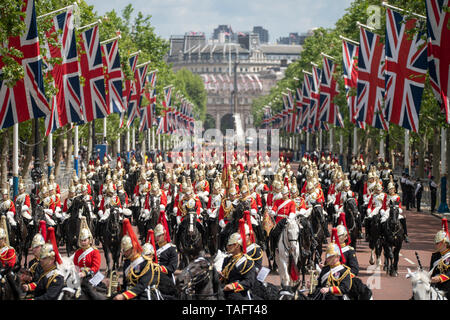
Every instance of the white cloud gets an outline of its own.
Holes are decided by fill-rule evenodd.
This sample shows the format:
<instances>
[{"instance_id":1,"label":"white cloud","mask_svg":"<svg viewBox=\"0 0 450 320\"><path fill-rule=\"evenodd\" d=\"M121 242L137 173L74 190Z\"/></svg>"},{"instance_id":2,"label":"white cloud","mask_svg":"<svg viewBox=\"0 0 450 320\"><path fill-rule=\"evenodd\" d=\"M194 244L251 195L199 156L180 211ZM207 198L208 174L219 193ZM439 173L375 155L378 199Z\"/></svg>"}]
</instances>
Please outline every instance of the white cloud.
<instances>
[{"instance_id":1,"label":"white cloud","mask_svg":"<svg viewBox=\"0 0 450 320\"><path fill-rule=\"evenodd\" d=\"M146 14L152 15L151 23L155 28L156 33L164 38L168 38L172 35L181 35L189 31L200 31L209 36L219 24L231 25L234 31L247 31L252 30L253 26L262 26L269 31L270 40L274 41L281 36L288 36L288 32L305 32L314 27L333 27L337 20L345 13L345 9L350 6L352 0L260 0L256 1L244 0L146 0L86 0L87 4L94 5L94 10L101 14L114 9L120 13L125 6L132 3L136 13L140 11Z\"/></svg>"}]
</instances>

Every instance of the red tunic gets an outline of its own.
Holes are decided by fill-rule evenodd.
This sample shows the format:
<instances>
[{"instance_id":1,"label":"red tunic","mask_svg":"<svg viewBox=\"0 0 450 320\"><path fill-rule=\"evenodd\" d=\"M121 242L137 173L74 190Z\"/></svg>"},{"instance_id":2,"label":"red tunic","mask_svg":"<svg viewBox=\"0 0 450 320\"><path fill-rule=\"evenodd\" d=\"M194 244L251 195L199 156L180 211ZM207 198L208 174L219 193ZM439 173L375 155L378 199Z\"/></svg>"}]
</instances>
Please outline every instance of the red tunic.
<instances>
[{"instance_id":1,"label":"red tunic","mask_svg":"<svg viewBox=\"0 0 450 320\"><path fill-rule=\"evenodd\" d=\"M89 247L89 248L85 250L81 248L76 251L74 255L74 264L80 268L87 268L95 274L99 271L101 264L101 256L99 250L93 247ZM91 251L86 254L82 254L87 250L88 250Z\"/></svg>"},{"instance_id":2,"label":"red tunic","mask_svg":"<svg viewBox=\"0 0 450 320\"><path fill-rule=\"evenodd\" d=\"M275 222L277 223L284 218L291 216L291 214L295 214L296 210L296 206L295 202L290 199L285 200L283 199L279 199L274 202L274 203L272 207L272 212L273 210L276 214Z\"/></svg>"},{"instance_id":3,"label":"red tunic","mask_svg":"<svg viewBox=\"0 0 450 320\"><path fill-rule=\"evenodd\" d=\"M7 246L6 246L0 249L0 263L2 267L6 267L7 266L12 267L15 265L16 261L16 256L15 249L11 247Z\"/></svg>"}]
</instances>

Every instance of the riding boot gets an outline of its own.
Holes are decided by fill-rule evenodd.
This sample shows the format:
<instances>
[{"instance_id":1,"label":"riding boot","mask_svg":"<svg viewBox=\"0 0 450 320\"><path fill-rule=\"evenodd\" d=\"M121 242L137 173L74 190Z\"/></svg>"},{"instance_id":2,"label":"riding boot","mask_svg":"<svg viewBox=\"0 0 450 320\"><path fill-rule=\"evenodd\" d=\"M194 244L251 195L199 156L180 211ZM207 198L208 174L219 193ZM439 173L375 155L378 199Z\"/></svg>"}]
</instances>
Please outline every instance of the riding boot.
<instances>
[{"instance_id":1,"label":"riding boot","mask_svg":"<svg viewBox=\"0 0 450 320\"><path fill-rule=\"evenodd\" d=\"M409 241L407 233L406 219L402 218L404 219L399 219L402 225L404 232L404 239L406 243L409 243Z\"/></svg>"},{"instance_id":2,"label":"riding boot","mask_svg":"<svg viewBox=\"0 0 450 320\"><path fill-rule=\"evenodd\" d=\"M358 230L358 239L363 239L362 228L361 221L361 217L358 213L358 215L356 219L357 226Z\"/></svg>"}]
</instances>

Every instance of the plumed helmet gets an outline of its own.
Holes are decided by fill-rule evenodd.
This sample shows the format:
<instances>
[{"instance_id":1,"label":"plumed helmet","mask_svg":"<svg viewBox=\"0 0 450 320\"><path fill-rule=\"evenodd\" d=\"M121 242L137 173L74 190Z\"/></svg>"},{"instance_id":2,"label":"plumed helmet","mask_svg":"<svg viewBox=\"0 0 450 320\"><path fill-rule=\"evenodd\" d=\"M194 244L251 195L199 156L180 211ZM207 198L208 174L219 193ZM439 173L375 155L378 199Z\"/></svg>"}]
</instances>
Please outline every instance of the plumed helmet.
<instances>
[{"instance_id":1,"label":"plumed helmet","mask_svg":"<svg viewBox=\"0 0 450 320\"><path fill-rule=\"evenodd\" d=\"M43 246L45 244L45 240L41 233L36 233L32 240L31 247L31 248L35 248L39 246Z\"/></svg>"},{"instance_id":2,"label":"plumed helmet","mask_svg":"<svg viewBox=\"0 0 450 320\"><path fill-rule=\"evenodd\" d=\"M444 240L447 244L450 244L450 239L448 229L448 223L446 218L444 218L441 220L442 230L438 231L435 236L435 243L438 243Z\"/></svg>"},{"instance_id":3,"label":"plumed helmet","mask_svg":"<svg viewBox=\"0 0 450 320\"><path fill-rule=\"evenodd\" d=\"M0 228L0 239L4 239L7 238L7 234L5 230L6 229Z\"/></svg>"},{"instance_id":4,"label":"plumed helmet","mask_svg":"<svg viewBox=\"0 0 450 320\"><path fill-rule=\"evenodd\" d=\"M9 195L9 193L8 189L4 188L3 190L2 188L2 195Z\"/></svg>"},{"instance_id":5,"label":"plumed helmet","mask_svg":"<svg viewBox=\"0 0 450 320\"><path fill-rule=\"evenodd\" d=\"M289 194L289 188L286 186L284 186L282 190L282 194L284 195Z\"/></svg>"},{"instance_id":6,"label":"plumed helmet","mask_svg":"<svg viewBox=\"0 0 450 320\"><path fill-rule=\"evenodd\" d=\"M242 246L243 245L243 241L241 236L240 233L237 232L232 234L231 235L228 240L227 245L232 245L237 243Z\"/></svg>"},{"instance_id":7,"label":"plumed helmet","mask_svg":"<svg viewBox=\"0 0 450 320\"><path fill-rule=\"evenodd\" d=\"M124 252L132 248L134 248L137 252L141 253L142 252L142 248L140 245L136 235L133 230L130 222L128 218L123 219L123 236L121 242L121 248L123 252Z\"/></svg>"},{"instance_id":8,"label":"plumed helmet","mask_svg":"<svg viewBox=\"0 0 450 320\"><path fill-rule=\"evenodd\" d=\"M83 216L81 218L79 235L78 240L78 245L81 246L80 243L80 242L89 238L92 239L93 237L88 225L87 224L86 218L87 217Z\"/></svg>"},{"instance_id":9,"label":"plumed helmet","mask_svg":"<svg viewBox=\"0 0 450 320\"><path fill-rule=\"evenodd\" d=\"M44 244L41 250L40 255L40 259L43 259L49 257L55 257L56 261L58 264L62 264L62 261L60 256L59 253L56 241L55 232L54 227L49 227L48 232L47 239L48 243Z\"/></svg>"},{"instance_id":10,"label":"plumed helmet","mask_svg":"<svg viewBox=\"0 0 450 320\"><path fill-rule=\"evenodd\" d=\"M350 187L350 184L349 180L344 180L343 185L343 187Z\"/></svg>"},{"instance_id":11,"label":"plumed helmet","mask_svg":"<svg viewBox=\"0 0 450 320\"><path fill-rule=\"evenodd\" d=\"M378 191L382 191L383 190L383 186L379 183L377 183L375 187L375 190Z\"/></svg>"},{"instance_id":12,"label":"plumed helmet","mask_svg":"<svg viewBox=\"0 0 450 320\"><path fill-rule=\"evenodd\" d=\"M343 236L347 235L347 230L345 226L341 224L336 227L338 236Z\"/></svg>"},{"instance_id":13,"label":"plumed helmet","mask_svg":"<svg viewBox=\"0 0 450 320\"><path fill-rule=\"evenodd\" d=\"M34 248L38 246L42 246L45 244L46 240L45 238L47 234L46 227L46 222L43 220L41 220L39 224L39 233L38 233L34 236L32 240L31 247Z\"/></svg>"},{"instance_id":14,"label":"plumed helmet","mask_svg":"<svg viewBox=\"0 0 450 320\"><path fill-rule=\"evenodd\" d=\"M54 257L55 255L55 253L52 244L48 243L45 243L42 248L40 252L40 258L41 260L46 258L49 257Z\"/></svg>"},{"instance_id":15,"label":"plumed helmet","mask_svg":"<svg viewBox=\"0 0 450 320\"><path fill-rule=\"evenodd\" d=\"M154 230L154 235L155 237L159 237L160 235L164 234L165 228L164 230L164 226L160 223L158 224L157 224Z\"/></svg>"},{"instance_id":16,"label":"plumed helmet","mask_svg":"<svg viewBox=\"0 0 450 320\"><path fill-rule=\"evenodd\" d=\"M326 250L326 258L333 256L341 256L340 250L339 246L335 243L329 243Z\"/></svg>"},{"instance_id":17,"label":"plumed helmet","mask_svg":"<svg viewBox=\"0 0 450 320\"><path fill-rule=\"evenodd\" d=\"M51 181L53 181L55 178L56 177L52 174L50 174L49 179Z\"/></svg>"},{"instance_id":18,"label":"plumed helmet","mask_svg":"<svg viewBox=\"0 0 450 320\"><path fill-rule=\"evenodd\" d=\"M142 247L143 251L142 254L145 255L154 255L155 253L155 251L153 245L149 243L145 243Z\"/></svg>"}]
</instances>

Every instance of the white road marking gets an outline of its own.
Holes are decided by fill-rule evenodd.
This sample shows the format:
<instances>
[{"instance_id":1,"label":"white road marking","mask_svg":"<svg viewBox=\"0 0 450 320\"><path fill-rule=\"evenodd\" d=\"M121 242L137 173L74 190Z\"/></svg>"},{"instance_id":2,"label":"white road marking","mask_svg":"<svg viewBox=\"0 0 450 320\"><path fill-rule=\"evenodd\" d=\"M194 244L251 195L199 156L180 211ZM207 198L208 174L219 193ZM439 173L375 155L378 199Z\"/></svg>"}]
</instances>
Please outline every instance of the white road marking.
<instances>
[{"instance_id":1,"label":"white road marking","mask_svg":"<svg viewBox=\"0 0 450 320\"><path fill-rule=\"evenodd\" d=\"M410 260L411 259L405 258L404 259L412 265L415 265L415 263Z\"/></svg>"}]
</instances>

